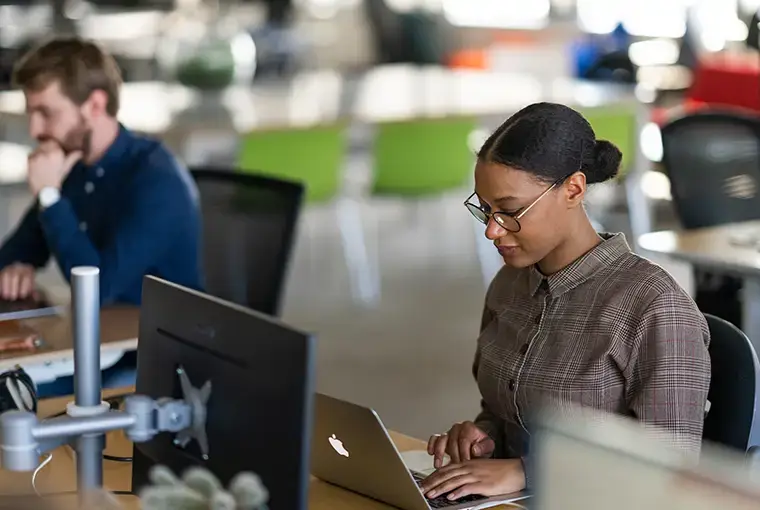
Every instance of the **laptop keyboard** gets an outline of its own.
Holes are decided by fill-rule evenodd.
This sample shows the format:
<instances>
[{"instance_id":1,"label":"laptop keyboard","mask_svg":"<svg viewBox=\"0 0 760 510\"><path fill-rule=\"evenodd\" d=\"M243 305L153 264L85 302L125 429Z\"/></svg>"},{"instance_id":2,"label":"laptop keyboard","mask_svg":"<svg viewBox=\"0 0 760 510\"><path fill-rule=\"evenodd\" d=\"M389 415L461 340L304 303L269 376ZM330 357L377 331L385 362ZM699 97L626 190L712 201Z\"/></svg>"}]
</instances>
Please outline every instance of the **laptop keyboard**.
<instances>
[{"instance_id":1,"label":"laptop keyboard","mask_svg":"<svg viewBox=\"0 0 760 510\"><path fill-rule=\"evenodd\" d=\"M479 501L487 498L483 496L475 495L467 496L454 500L448 500L445 493L433 499L425 498L429 506L435 509L444 508L456 505ZM425 478L425 476L416 472L411 472L418 486Z\"/></svg>"}]
</instances>

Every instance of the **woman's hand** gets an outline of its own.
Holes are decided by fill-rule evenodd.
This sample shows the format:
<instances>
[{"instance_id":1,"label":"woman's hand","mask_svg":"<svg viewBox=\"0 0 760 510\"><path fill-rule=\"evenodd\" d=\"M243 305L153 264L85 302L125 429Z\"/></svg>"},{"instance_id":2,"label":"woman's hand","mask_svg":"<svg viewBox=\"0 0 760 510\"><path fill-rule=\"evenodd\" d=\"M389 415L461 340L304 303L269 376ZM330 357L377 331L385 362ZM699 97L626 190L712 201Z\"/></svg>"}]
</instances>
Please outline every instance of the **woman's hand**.
<instances>
[{"instance_id":1,"label":"woman's hand","mask_svg":"<svg viewBox=\"0 0 760 510\"><path fill-rule=\"evenodd\" d=\"M447 499L454 500L470 495L493 496L517 492L525 489L526 483L524 468L521 459L475 459L456 464L450 464L438 470L425 479L421 485L422 490L426 497L432 499L443 494L448 494Z\"/></svg>"},{"instance_id":2,"label":"woman's hand","mask_svg":"<svg viewBox=\"0 0 760 510\"><path fill-rule=\"evenodd\" d=\"M429 454L434 456L434 466L437 470L442 467L444 455L448 454L454 464L477 458L490 457L495 449L495 443L487 434L470 421L453 425L448 433L432 435L429 440L427 449Z\"/></svg>"}]
</instances>

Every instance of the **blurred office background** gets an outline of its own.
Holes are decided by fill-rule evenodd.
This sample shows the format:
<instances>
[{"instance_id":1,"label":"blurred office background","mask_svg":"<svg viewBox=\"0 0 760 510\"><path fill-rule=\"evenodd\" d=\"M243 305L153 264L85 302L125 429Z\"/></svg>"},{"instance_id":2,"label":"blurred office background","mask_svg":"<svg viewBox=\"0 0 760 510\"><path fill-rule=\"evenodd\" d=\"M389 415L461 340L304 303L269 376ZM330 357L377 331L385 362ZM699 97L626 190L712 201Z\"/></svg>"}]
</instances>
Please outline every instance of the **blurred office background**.
<instances>
[{"instance_id":1,"label":"blurred office background","mask_svg":"<svg viewBox=\"0 0 760 510\"><path fill-rule=\"evenodd\" d=\"M760 59L757 22L760 0L234 0L1 0L0 11L0 125L0 229L7 234L31 201L24 182L26 155L33 143L26 134L23 96L8 83L12 64L24 50L52 33L74 33L97 40L117 57L125 77L120 118L126 126L164 140L191 167L285 176L308 182L307 199L300 217L281 310L286 321L319 334L318 390L374 406L390 427L420 438L475 415L479 397L470 373L487 281L499 267L499 257L461 203L471 192L472 155L488 131L524 105L542 100L566 103L586 113L600 137L614 140L626 154L619 181L591 191L586 207L601 230L625 232L631 245L645 232L684 227L674 208L660 129L676 117L714 108L752 117L760 114ZM661 260L689 292L696 293L694 271L687 265ZM45 283L66 293L56 266L46 270ZM753 184L760 162L746 172ZM757 161L757 144L748 157Z\"/></svg>"}]
</instances>

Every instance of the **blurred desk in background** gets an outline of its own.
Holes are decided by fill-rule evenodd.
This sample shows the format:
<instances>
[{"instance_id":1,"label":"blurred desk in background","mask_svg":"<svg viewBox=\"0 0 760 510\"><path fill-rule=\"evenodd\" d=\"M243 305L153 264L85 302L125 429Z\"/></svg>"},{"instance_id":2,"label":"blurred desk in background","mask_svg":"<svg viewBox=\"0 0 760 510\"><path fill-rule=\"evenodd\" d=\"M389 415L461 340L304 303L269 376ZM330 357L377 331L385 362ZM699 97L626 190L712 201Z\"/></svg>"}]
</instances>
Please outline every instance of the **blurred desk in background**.
<instances>
[{"instance_id":1,"label":"blurred desk in background","mask_svg":"<svg viewBox=\"0 0 760 510\"><path fill-rule=\"evenodd\" d=\"M754 345L756 350L760 351L760 221L753 221L679 232L673 231L652 232L639 237L639 244L642 250L666 256L671 259L690 263L696 266L739 276L743 279L743 293L742 328Z\"/></svg>"},{"instance_id":2,"label":"blurred desk in background","mask_svg":"<svg viewBox=\"0 0 760 510\"><path fill-rule=\"evenodd\" d=\"M345 112L340 110L348 79L333 71L305 72L286 82L249 86L233 86L220 93L203 93L178 84L157 82L141 82L125 83L122 88L119 120L131 129L161 138L181 156L202 134L234 137L254 130L334 123L341 118L370 124L387 120L409 120L418 118L460 115L506 117L524 106L537 101L554 101L578 107L595 107L636 101L630 88L565 79L544 82L525 74L449 69L435 66L387 65L371 70L356 80L356 97L350 100ZM26 130L25 101L21 91L0 92L0 111L11 134Z\"/></svg>"},{"instance_id":3,"label":"blurred desk in background","mask_svg":"<svg viewBox=\"0 0 760 510\"><path fill-rule=\"evenodd\" d=\"M240 134L259 129L332 123L337 119L342 91L342 79L336 72L302 73L289 82L249 87L233 86L219 93L204 93L178 84L157 82L133 82L122 85L119 120L130 129L162 139L176 154L182 156L204 136L216 139L225 138L234 142ZM22 91L0 92L0 112L3 116L7 138L26 140L27 119L25 113L25 101Z\"/></svg>"},{"instance_id":4,"label":"blurred desk in background","mask_svg":"<svg viewBox=\"0 0 760 510\"><path fill-rule=\"evenodd\" d=\"M634 104L635 98L631 88L607 84L600 84L564 78L550 81L542 81L528 74L444 68L436 66L387 65L373 69L363 76L358 86L357 98L351 112L351 118L362 122L373 123L385 121L399 121L430 117L463 116L499 116L503 120L523 107L533 103L543 101L563 103L573 107L599 107L623 103Z\"/></svg>"}]
</instances>

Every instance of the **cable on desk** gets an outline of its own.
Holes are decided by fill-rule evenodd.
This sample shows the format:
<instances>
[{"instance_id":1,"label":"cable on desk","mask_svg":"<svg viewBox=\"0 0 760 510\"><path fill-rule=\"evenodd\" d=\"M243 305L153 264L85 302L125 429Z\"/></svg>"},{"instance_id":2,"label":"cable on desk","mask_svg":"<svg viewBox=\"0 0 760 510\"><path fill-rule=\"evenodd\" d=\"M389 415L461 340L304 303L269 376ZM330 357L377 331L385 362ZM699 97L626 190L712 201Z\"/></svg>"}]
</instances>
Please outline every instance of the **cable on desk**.
<instances>
[{"instance_id":1,"label":"cable on desk","mask_svg":"<svg viewBox=\"0 0 760 510\"><path fill-rule=\"evenodd\" d=\"M128 456L118 456L107 454L102 454L102 459L114 462L129 463L133 462L133 458ZM67 444L63 446L65 446L68 451L74 453L74 449L71 445Z\"/></svg>"},{"instance_id":2,"label":"cable on desk","mask_svg":"<svg viewBox=\"0 0 760 510\"><path fill-rule=\"evenodd\" d=\"M40 463L34 471L32 475L31 481L32 487L36 495L40 497L42 496L37 489L36 484L36 478L39 473L46 465L50 463L53 457L52 453L48 453L46 458Z\"/></svg>"},{"instance_id":3,"label":"cable on desk","mask_svg":"<svg viewBox=\"0 0 760 510\"><path fill-rule=\"evenodd\" d=\"M52 453L48 453L46 458L42 461L34 471L31 480L32 488L36 496L43 498L78 494L77 491L68 491L49 493L41 493L37 488L36 483L36 479L39 473L46 466L51 462L53 457ZM133 491L108 491L112 494L117 495L134 495Z\"/></svg>"},{"instance_id":4,"label":"cable on desk","mask_svg":"<svg viewBox=\"0 0 760 510\"><path fill-rule=\"evenodd\" d=\"M129 463L133 461L133 457L128 457L116 456L107 454L103 454L103 459L109 461L125 463Z\"/></svg>"},{"instance_id":5,"label":"cable on desk","mask_svg":"<svg viewBox=\"0 0 760 510\"><path fill-rule=\"evenodd\" d=\"M32 488L36 496L40 498L46 498L79 494L77 491L67 491L48 493L41 493L36 486L36 480L39 473L51 462L53 457L52 453L47 453L45 459L41 461L39 465L35 469L32 474L31 481ZM0 501L5 502L6 498L25 498L29 497L28 495L20 494L18 495L4 495L0 496ZM126 491L123 490L119 491L108 491L114 495L136 495L131 491Z\"/></svg>"}]
</instances>

